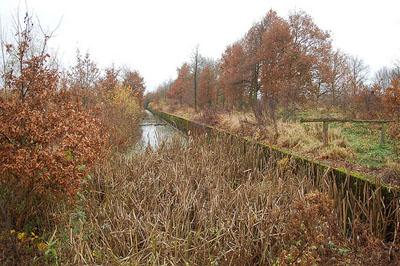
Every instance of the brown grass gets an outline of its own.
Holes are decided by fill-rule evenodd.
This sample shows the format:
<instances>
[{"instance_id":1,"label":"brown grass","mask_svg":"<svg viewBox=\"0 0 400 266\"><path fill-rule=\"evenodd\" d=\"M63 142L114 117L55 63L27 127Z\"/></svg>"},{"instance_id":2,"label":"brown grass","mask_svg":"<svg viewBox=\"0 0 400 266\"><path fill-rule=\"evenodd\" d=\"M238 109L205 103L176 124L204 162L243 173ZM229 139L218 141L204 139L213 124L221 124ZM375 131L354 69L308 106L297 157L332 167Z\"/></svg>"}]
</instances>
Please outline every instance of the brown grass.
<instances>
[{"instance_id":1,"label":"brown grass","mask_svg":"<svg viewBox=\"0 0 400 266\"><path fill-rule=\"evenodd\" d=\"M255 161L257 150L250 146L243 154L243 145L228 139L211 139L204 136L199 139L189 139L186 144L176 141L155 151L150 150L129 160L122 156L114 156L95 172L80 200L79 207L71 211L65 210L59 212L57 227L57 257L52 259L63 265L287 265L380 265L397 264L397 257L390 257L389 250L372 236L369 226L359 221L360 237L352 241L343 237L342 227L337 224L338 218L333 208L335 204L325 193L317 192L309 177L293 173L296 166L293 161L287 159ZM397 254L393 247L392 256Z\"/></svg>"},{"instance_id":2,"label":"brown grass","mask_svg":"<svg viewBox=\"0 0 400 266\"><path fill-rule=\"evenodd\" d=\"M240 111L235 110L227 111L221 109L210 117L204 114L202 109L196 115L193 109L189 107L171 106L165 106L161 109L154 105L155 110L161 110L175 114L197 122L205 123L240 136L253 139L262 143L277 146L322 162L327 163L335 167L343 167L352 171L359 171L373 176L382 177L381 181L389 181L391 185L398 185L400 181L396 178L390 177L394 175L388 172L385 164L385 160L390 160L389 156L393 156L392 161L400 166L399 161L393 159L400 154L400 150L397 143L399 139L396 134L396 128L397 122L388 124L387 131L387 139L391 137L393 148L393 155L381 156L380 152L388 152L388 148L381 148L381 151L376 151L375 143L379 143L380 125L368 124L368 128L374 133L363 136L356 136L356 138L349 138L349 131L355 131L353 123L333 124L329 124L328 139L329 147L323 147L323 136L322 123L299 123L299 117L348 117L349 115L339 108L330 108L320 107L312 109L305 107L299 107L297 113L293 113L289 115L285 115L283 109L277 112L280 118L277 122L278 134L276 138L273 123L268 117L264 117L262 123L257 122L253 112L244 110ZM374 147L375 154L369 153L365 148L363 152L359 150L357 140L361 143L368 143Z\"/></svg>"}]
</instances>

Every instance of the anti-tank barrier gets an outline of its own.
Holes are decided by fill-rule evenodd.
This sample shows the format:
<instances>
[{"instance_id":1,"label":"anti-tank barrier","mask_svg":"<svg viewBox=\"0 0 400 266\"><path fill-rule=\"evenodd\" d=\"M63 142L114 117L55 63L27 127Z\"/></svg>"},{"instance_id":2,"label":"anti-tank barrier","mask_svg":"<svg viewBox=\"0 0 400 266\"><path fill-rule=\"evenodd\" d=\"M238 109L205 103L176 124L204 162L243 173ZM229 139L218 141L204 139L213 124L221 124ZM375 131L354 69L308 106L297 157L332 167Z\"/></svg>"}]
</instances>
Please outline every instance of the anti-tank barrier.
<instances>
[{"instance_id":1,"label":"anti-tank barrier","mask_svg":"<svg viewBox=\"0 0 400 266\"><path fill-rule=\"evenodd\" d=\"M273 159L278 163L287 157L291 163L293 170L302 175L307 175L320 190L327 192L334 201L337 213L342 225L345 235L351 236L354 221L359 220L365 222L369 225L372 232L378 237L387 241L392 241L398 228L400 212L399 203L399 189L381 183L379 179L364 174L359 172L349 171L343 168L333 167L328 165L274 146L258 143L249 139L243 138L231 133L227 132L171 114L154 110L150 110L152 113L157 115L184 133L194 135L198 134L223 135L242 144L244 153L249 145L256 145L257 151L253 158L261 168L265 160Z\"/></svg>"}]
</instances>

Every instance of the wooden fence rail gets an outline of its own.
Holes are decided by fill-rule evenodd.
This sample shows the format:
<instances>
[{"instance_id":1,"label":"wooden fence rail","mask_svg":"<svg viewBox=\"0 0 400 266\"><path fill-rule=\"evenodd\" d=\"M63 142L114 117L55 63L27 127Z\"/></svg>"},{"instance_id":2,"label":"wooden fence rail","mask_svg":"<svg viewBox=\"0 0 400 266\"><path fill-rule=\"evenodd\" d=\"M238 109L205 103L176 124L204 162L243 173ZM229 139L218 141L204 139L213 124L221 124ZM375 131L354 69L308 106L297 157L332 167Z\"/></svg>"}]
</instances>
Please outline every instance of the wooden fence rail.
<instances>
[{"instance_id":1,"label":"wooden fence rail","mask_svg":"<svg viewBox=\"0 0 400 266\"><path fill-rule=\"evenodd\" d=\"M326 147L328 146L328 124L334 122L341 122L346 123L344 122L361 123L378 123L382 124L381 133L381 143L385 144L386 127L386 123L394 122L394 120L359 120L355 119L337 118L317 118L303 119L303 117L300 121L301 123L308 122L323 122L323 146Z\"/></svg>"}]
</instances>

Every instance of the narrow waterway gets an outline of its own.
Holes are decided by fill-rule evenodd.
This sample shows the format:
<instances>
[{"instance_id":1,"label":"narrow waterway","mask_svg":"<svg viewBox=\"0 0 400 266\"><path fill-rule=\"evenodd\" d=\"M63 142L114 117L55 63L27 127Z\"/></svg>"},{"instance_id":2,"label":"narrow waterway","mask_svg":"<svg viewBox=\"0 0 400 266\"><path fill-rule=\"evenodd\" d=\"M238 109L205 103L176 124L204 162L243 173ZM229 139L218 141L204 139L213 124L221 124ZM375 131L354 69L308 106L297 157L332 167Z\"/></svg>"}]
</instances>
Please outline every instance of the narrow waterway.
<instances>
[{"instance_id":1,"label":"narrow waterway","mask_svg":"<svg viewBox=\"0 0 400 266\"><path fill-rule=\"evenodd\" d=\"M171 140L173 136L182 135L177 130L147 110L145 110L145 116L142 121L140 125L141 131L142 131L141 138L136 145L136 151L142 151L149 146L153 149L157 149L162 142L167 142Z\"/></svg>"}]
</instances>

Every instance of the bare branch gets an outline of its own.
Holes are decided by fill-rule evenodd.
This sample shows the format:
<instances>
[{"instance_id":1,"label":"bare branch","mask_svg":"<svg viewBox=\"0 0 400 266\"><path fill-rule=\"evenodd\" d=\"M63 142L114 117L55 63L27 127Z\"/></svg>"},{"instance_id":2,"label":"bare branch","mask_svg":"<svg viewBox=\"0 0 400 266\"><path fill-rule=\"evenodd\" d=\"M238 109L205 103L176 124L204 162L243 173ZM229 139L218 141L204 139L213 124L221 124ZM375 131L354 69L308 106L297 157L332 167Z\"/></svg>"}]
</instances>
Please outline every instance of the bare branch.
<instances>
[{"instance_id":1,"label":"bare branch","mask_svg":"<svg viewBox=\"0 0 400 266\"><path fill-rule=\"evenodd\" d=\"M2 132L0 132L2 136L3 135L9 143L15 145L16 143L10 138L5 134Z\"/></svg>"}]
</instances>

